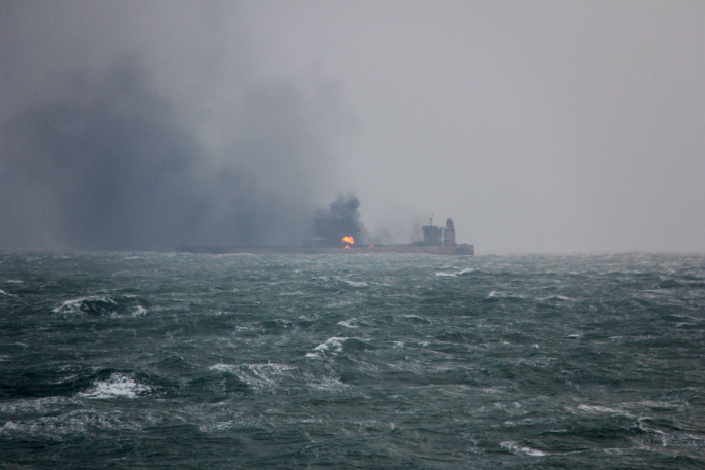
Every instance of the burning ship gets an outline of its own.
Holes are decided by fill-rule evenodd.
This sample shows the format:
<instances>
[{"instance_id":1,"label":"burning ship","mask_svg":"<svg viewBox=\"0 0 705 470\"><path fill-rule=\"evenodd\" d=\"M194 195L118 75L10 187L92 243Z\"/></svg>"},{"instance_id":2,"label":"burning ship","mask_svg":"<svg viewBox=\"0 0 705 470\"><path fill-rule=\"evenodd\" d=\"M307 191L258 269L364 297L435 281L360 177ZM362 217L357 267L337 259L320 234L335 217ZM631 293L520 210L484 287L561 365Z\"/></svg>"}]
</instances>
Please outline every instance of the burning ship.
<instances>
[{"instance_id":1,"label":"burning ship","mask_svg":"<svg viewBox=\"0 0 705 470\"><path fill-rule=\"evenodd\" d=\"M308 244L300 246L278 246L256 247L221 246L202 246L182 247L177 251L184 252L217 254L238 253L261 254L329 254L342 253L346 254L359 253L422 253L446 255L474 255L474 244L457 244L455 240L455 230L453 220L448 217L445 227L434 226L430 217L428 225L423 226L423 241L410 244L388 245L376 245L356 244L355 237L348 235L344 236L337 242L322 237L310 239Z\"/></svg>"},{"instance_id":2,"label":"burning ship","mask_svg":"<svg viewBox=\"0 0 705 470\"><path fill-rule=\"evenodd\" d=\"M362 227L359 221L359 200L353 194L348 194L347 199L341 196L331 204L329 210L319 210L314 219L314 232L317 237L309 239L307 243L300 246L199 246L183 247L176 250L182 252L219 254L232 253L270 254L288 253L307 254L362 253L422 253L452 255L474 255L474 246L467 244L456 244L454 221L448 217L445 227L433 225L433 215L429 219L428 224L422 227L424 241L403 245L373 245L357 243L361 236Z\"/></svg>"}]
</instances>

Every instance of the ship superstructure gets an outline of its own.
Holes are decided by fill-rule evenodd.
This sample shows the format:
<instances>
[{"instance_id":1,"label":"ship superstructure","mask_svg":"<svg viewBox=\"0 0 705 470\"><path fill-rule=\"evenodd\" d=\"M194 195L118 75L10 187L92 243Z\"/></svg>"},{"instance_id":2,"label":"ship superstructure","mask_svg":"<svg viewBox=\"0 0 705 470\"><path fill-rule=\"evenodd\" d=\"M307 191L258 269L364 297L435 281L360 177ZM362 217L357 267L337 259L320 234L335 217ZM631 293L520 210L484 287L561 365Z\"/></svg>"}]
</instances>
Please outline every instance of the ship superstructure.
<instances>
[{"instance_id":1,"label":"ship superstructure","mask_svg":"<svg viewBox=\"0 0 705 470\"><path fill-rule=\"evenodd\" d=\"M455 230L453 220L449 218L447 219L445 228L443 227L433 225L433 215L430 216L428 225L422 227L424 238L422 245L431 246L456 246L455 235Z\"/></svg>"}]
</instances>

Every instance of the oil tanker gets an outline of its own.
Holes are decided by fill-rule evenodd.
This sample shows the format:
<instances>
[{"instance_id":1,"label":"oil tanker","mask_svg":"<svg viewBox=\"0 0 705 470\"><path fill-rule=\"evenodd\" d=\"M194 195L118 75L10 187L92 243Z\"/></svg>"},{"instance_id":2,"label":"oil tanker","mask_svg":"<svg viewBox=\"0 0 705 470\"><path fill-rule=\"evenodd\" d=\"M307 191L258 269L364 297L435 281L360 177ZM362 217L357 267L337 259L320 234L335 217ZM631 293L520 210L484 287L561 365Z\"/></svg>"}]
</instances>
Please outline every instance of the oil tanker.
<instances>
[{"instance_id":1,"label":"oil tanker","mask_svg":"<svg viewBox=\"0 0 705 470\"><path fill-rule=\"evenodd\" d=\"M445 227L433 225L431 216L428 224L422 227L423 235L423 241L410 244L398 245L372 245L356 243L353 236L345 236L338 240L332 240L324 238L313 238L307 244L299 246L187 246L178 248L177 252L216 254L246 253L251 254L339 254L384 253L422 253L444 255L474 255L474 244L457 244L455 238L455 230L453 220L448 217Z\"/></svg>"}]
</instances>

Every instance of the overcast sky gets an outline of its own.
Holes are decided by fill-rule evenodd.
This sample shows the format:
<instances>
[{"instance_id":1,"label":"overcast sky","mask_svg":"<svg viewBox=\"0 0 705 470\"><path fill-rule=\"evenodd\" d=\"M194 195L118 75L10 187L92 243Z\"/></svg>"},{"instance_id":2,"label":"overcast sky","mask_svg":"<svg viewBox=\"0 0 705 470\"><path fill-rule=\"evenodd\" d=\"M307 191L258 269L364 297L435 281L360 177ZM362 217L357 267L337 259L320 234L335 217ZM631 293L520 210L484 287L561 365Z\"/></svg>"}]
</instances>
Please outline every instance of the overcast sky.
<instances>
[{"instance_id":1,"label":"overcast sky","mask_svg":"<svg viewBox=\"0 0 705 470\"><path fill-rule=\"evenodd\" d=\"M165 249L180 243L278 243L306 237L311 213L350 191L359 197L361 217L370 237L389 242L407 242L420 237L420 226L432 213L437 223L453 217L459 242L474 243L477 251L537 252L705 251L705 1L305 1L290 2L65 1L41 2L0 0L0 118L3 124L0 164L0 248Z\"/></svg>"}]
</instances>

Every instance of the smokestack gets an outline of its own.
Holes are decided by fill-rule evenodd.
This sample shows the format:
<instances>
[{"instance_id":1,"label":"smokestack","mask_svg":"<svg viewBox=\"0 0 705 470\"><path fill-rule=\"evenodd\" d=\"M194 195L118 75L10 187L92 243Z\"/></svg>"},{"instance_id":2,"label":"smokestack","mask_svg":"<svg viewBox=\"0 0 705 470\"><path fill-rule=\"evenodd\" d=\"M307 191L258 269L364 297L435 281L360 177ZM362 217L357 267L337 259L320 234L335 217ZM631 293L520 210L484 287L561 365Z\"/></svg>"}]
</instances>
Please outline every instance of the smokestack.
<instances>
[{"instance_id":1,"label":"smokestack","mask_svg":"<svg viewBox=\"0 0 705 470\"><path fill-rule=\"evenodd\" d=\"M446 226L443 232L443 246L456 246L454 224L452 219L448 218L446 222Z\"/></svg>"}]
</instances>

